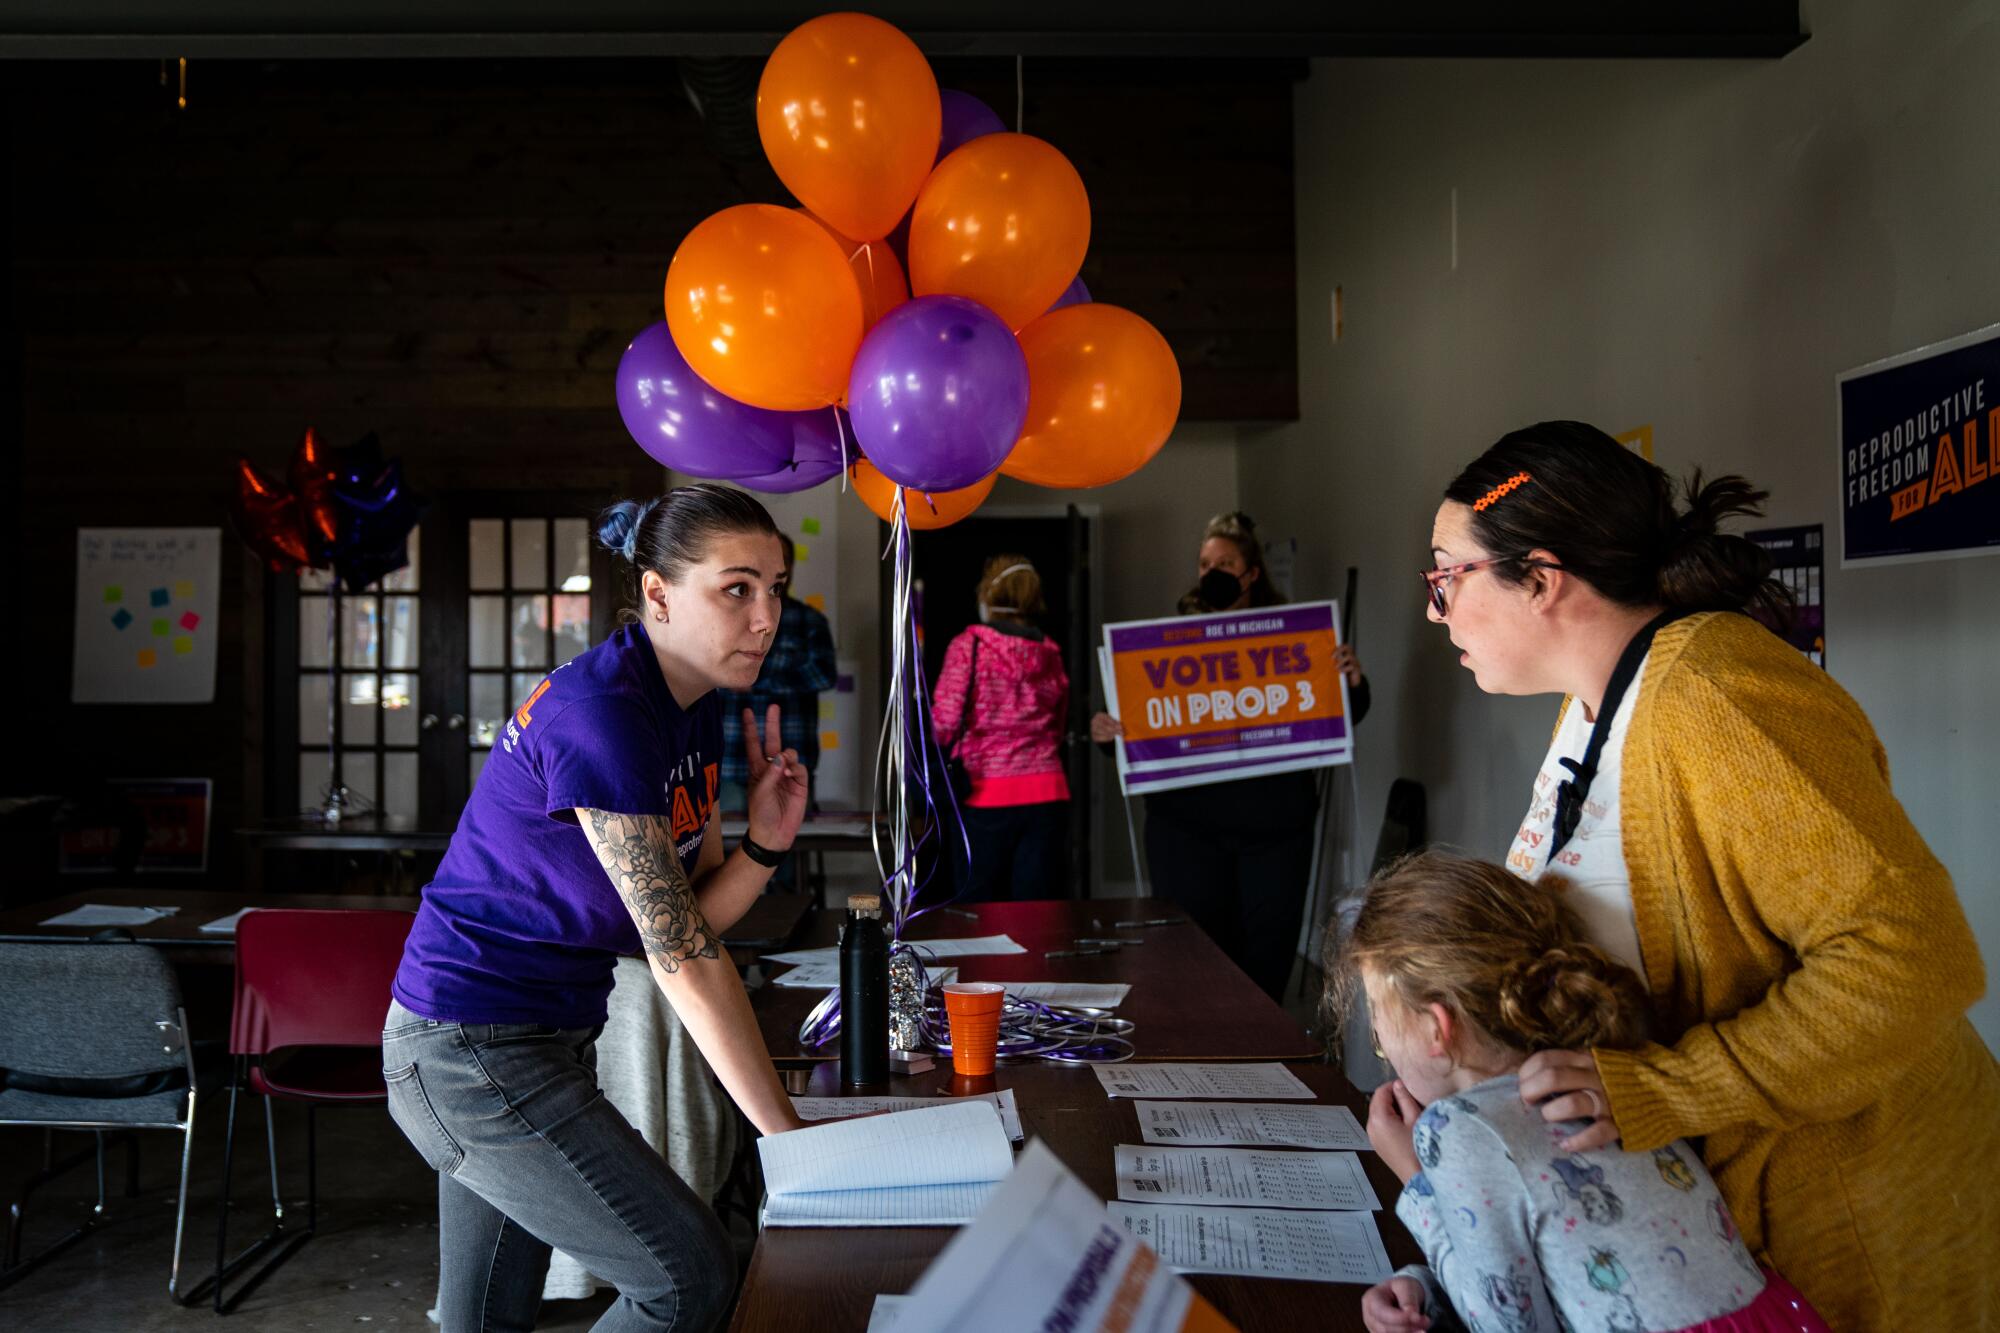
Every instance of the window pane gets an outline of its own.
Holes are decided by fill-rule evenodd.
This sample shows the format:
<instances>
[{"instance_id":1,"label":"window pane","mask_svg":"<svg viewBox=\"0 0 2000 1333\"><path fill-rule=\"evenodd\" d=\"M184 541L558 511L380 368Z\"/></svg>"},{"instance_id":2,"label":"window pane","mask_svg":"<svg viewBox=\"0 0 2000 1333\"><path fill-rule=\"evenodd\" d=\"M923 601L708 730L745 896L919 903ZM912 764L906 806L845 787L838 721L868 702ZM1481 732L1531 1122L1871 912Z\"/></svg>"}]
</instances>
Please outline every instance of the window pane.
<instances>
[{"instance_id":1,"label":"window pane","mask_svg":"<svg viewBox=\"0 0 2000 1333\"><path fill-rule=\"evenodd\" d=\"M548 600L547 596L513 597L510 614L512 631L509 665L520 667L549 665Z\"/></svg>"},{"instance_id":2,"label":"window pane","mask_svg":"<svg viewBox=\"0 0 2000 1333\"><path fill-rule=\"evenodd\" d=\"M469 733L470 743L481 750L492 747L508 711L505 677L498 674L478 673L470 677L470 701L471 713Z\"/></svg>"},{"instance_id":3,"label":"window pane","mask_svg":"<svg viewBox=\"0 0 2000 1333\"><path fill-rule=\"evenodd\" d=\"M497 519L476 519L469 522L469 566L470 588L477 590L499 590L505 587L503 548L504 523Z\"/></svg>"},{"instance_id":4,"label":"window pane","mask_svg":"<svg viewBox=\"0 0 2000 1333\"><path fill-rule=\"evenodd\" d=\"M312 674L299 677L299 744L325 746L329 743L328 688L328 676L320 674Z\"/></svg>"},{"instance_id":5,"label":"window pane","mask_svg":"<svg viewBox=\"0 0 2000 1333\"><path fill-rule=\"evenodd\" d=\"M419 603L417 598L405 596L384 598L386 621L385 629L385 657L383 665L390 668L416 668L419 664Z\"/></svg>"},{"instance_id":6,"label":"window pane","mask_svg":"<svg viewBox=\"0 0 2000 1333\"><path fill-rule=\"evenodd\" d=\"M385 753L382 760L385 794L381 805L385 814L414 820L418 812L417 772L417 756L413 753Z\"/></svg>"},{"instance_id":7,"label":"window pane","mask_svg":"<svg viewBox=\"0 0 2000 1333\"><path fill-rule=\"evenodd\" d=\"M347 668L372 669L378 664L380 646L379 599L373 595L349 597L343 600L341 611L342 664Z\"/></svg>"},{"instance_id":8,"label":"window pane","mask_svg":"<svg viewBox=\"0 0 2000 1333\"><path fill-rule=\"evenodd\" d=\"M341 719L343 745L372 745L376 742L378 705L378 678L374 674L342 676L340 686L345 705Z\"/></svg>"},{"instance_id":9,"label":"window pane","mask_svg":"<svg viewBox=\"0 0 2000 1333\"><path fill-rule=\"evenodd\" d=\"M397 674L383 677L381 706L383 742L392 745L414 745L418 743L417 676Z\"/></svg>"},{"instance_id":10,"label":"window pane","mask_svg":"<svg viewBox=\"0 0 2000 1333\"><path fill-rule=\"evenodd\" d=\"M419 587L420 536L421 532L420 525L411 529L407 539L407 551L409 562L406 566L385 576L381 582L382 590L393 592L416 592Z\"/></svg>"},{"instance_id":11,"label":"window pane","mask_svg":"<svg viewBox=\"0 0 2000 1333\"><path fill-rule=\"evenodd\" d=\"M590 598L586 595L559 595L554 598L555 662L566 663L589 647L590 621Z\"/></svg>"},{"instance_id":12,"label":"window pane","mask_svg":"<svg viewBox=\"0 0 2000 1333\"><path fill-rule=\"evenodd\" d=\"M317 596L299 598L299 657L301 667L324 669L331 664L327 619L329 599Z\"/></svg>"},{"instance_id":13,"label":"window pane","mask_svg":"<svg viewBox=\"0 0 2000 1333\"><path fill-rule=\"evenodd\" d=\"M490 755L490 749L475 749L469 755L471 784L475 787Z\"/></svg>"},{"instance_id":14,"label":"window pane","mask_svg":"<svg viewBox=\"0 0 2000 1333\"><path fill-rule=\"evenodd\" d=\"M506 598L497 596L474 596L470 598L470 623L469 664L473 667L501 667L506 665Z\"/></svg>"},{"instance_id":15,"label":"window pane","mask_svg":"<svg viewBox=\"0 0 2000 1333\"><path fill-rule=\"evenodd\" d=\"M342 747L342 780L351 793L360 799L355 803L362 808L373 808L379 800L375 767L376 751L367 749L349 749Z\"/></svg>"},{"instance_id":16,"label":"window pane","mask_svg":"<svg viewBox=\"0 0 2000 1333\"><path fill-rule=\"evenodd\" d=\"M330 769L328 753L323 750L300 752L299 791L301 808L305 810L316 810L321 808Z\"/></svg>"},{"instance_id":17,"label":"window pane","mask_svg":"<svg viewBox=\"0 0 2000 1333\"><path fill-rule=\"evenodd\" d=\"M557 519L554 523L556 588L562 592L583 593L590 591L590 548L589 525L583 519Z\"/></svg>"},{"instance_id":18,"label":"window pane","mask_svg":"<svg viewBox=\"0 0 2000 1333\"><path fill-rule=\"evenodd\" d=\"M548 522L544 518L511 520L511 588L524 591L545 589L548 585Z\"/></svg>"}]
</instances>

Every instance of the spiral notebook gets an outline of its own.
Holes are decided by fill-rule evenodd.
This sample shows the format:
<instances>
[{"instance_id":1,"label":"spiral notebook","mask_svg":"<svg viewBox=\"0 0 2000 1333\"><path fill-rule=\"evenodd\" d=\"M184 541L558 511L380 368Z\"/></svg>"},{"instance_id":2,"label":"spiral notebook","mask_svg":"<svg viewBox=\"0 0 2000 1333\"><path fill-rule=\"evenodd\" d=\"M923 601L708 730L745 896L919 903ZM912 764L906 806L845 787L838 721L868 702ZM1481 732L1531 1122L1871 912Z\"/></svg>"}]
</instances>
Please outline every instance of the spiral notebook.
<instances>
[{"instance_id":1,"label":"spiral notebook","mask_svg":"<svg viewBox=\"0 0 2000 1333\"><path fill-rule=\"evenodd\" d=\"M1013 1167L1012 1150L994 1104L978 1100L866 1118L835 1121L758 1140L767 1193L762 1212L762 1225L777 1227L956 1226L972 1221Z\"/></svg>"}]
</instances>

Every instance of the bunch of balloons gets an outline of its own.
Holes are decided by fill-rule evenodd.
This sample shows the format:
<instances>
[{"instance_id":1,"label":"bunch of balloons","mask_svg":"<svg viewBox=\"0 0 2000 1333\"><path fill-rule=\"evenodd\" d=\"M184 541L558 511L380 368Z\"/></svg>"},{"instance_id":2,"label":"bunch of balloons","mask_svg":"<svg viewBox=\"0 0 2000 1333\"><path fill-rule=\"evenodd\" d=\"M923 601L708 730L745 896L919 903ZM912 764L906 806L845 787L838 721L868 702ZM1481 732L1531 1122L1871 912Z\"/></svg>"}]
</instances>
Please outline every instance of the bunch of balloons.
<instances>
[{"instance_id":1,"label":"bunch of balloons","mask_svg":"<svg viewBox=\"0 0 2000 1333\"><path fill-rule=\"evenodd\" d=\"M1180 372L1166 340L1139 315L1092 301L1078 274L1091 236L1088 196L1074 166L1050 143L1008 130L993 110L963 92L941 92L921 51L896 27L865 14L834 13L810 20L784 37L765 66L756 100L760 138L775 171L803 208L750 204L726 208L698 224L677 249L665 282L665 320L635 337L617 371L617 399L627 428L652 457L675 470L777 492L816 486L850 465L855 492L886 519L899 486L915 492L906 507L912 527L939 527L976 509L1000 472L1052 488L1098 487L1137 472L1161 447L1179 415Z\"/></svg>"},{"instance_id":2,"label":"bunch of balloons","mask_svg":"<svg viewBox=\"0 0 2000 1333\"><path fill-rule=\"evenodd\" d=\"M291 458L288 486L275 481L244 456L235 463L237 487L231 511L239 533L275 573L303 568L330 568L348 591L358 591L408 564L407 538L421 517L423 505L405 485L400 460L382 460L378 437L372 432L350 447L328 449L309 428Z\"/></svg>"}]
</instances>

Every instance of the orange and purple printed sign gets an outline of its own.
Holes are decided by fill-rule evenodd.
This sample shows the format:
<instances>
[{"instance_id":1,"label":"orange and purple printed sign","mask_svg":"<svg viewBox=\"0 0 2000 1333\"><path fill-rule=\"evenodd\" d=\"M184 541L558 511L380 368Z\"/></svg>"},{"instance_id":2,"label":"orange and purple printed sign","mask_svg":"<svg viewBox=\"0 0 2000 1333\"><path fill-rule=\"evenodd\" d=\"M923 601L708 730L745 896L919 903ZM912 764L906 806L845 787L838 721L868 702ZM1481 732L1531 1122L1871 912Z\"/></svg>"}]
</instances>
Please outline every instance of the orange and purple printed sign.
<instances>
[{"instance_id":1,"label":"orange and purple printed sign","mask_svg":"<svg viewBox=\"0 0 2000 1333\"><path fill-rule=\"evenodd\" d=\"M1337 604L1329 601L1217 614L1106 625L1102 663L1108 700L1125 733L1116 750L1121 782L1127 794L1352 762L1352 737L1345 686L1334 660L1339 644Z\"/></svg>"}]
</instances>

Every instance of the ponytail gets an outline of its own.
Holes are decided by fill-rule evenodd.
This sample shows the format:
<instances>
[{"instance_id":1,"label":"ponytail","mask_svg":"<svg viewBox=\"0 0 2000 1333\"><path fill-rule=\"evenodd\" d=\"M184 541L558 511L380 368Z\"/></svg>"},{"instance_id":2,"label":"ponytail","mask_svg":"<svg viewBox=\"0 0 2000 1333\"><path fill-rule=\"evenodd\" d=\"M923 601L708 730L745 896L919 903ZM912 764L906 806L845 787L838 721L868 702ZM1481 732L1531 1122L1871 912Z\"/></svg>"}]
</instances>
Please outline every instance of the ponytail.
<instances>
[{"instance_id":1,"label":"ponytail","mask_svg":"<svg viewBox=\"0 0 2000 1333\"><path fill-rule=\"evenodd\" d=\"M1527 553L1546 549L1560 566L1614 602L1630 607L1660 606L1676 611L1729 610L1759 612L1782 623L1792 607L1791 591L1770 576L1769 554L1745 537L1720 531L1725 519L1760 516L1767 493L1738 475L1706 481L1696 469L1678 495L1669 474L1589 424L1555 420L1508 433L1470 465L1446 488L1445 498L1471 506L1473 533L1488 552L1508 558L1494 568L1499 576L1517 582L1527 577Z\"/></svg>"}]
</instances>

